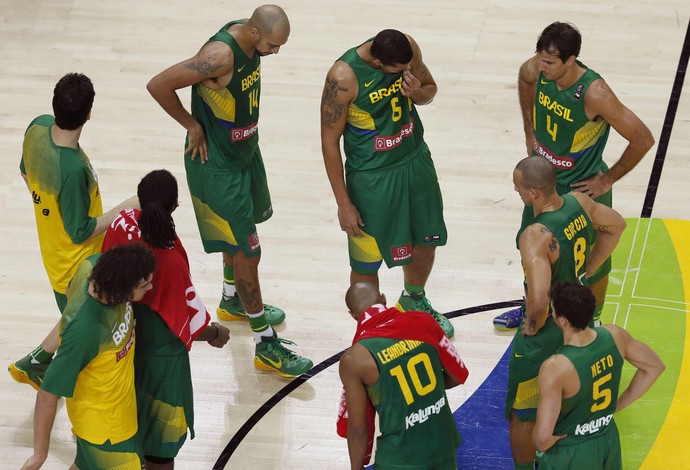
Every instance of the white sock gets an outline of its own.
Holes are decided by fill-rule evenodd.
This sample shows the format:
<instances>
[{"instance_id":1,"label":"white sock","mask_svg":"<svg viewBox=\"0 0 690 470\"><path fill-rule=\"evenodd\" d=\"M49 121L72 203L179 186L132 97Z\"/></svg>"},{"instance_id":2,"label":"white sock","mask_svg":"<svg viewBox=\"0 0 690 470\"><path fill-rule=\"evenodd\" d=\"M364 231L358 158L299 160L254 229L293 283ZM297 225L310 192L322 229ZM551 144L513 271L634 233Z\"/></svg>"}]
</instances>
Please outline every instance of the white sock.
<instances>
[{"instance_id":1,"label":"white sock","mask_svg":"<svg viewBox=\"0 0 690 470\"><path fill-rule=\"evenodd\" d=\"M223 294L222 294L224 299L227 300L233 297L236 293L236 288L234 284L230 284L226 282L223 282Z\"/></svg>"}]
</instances>

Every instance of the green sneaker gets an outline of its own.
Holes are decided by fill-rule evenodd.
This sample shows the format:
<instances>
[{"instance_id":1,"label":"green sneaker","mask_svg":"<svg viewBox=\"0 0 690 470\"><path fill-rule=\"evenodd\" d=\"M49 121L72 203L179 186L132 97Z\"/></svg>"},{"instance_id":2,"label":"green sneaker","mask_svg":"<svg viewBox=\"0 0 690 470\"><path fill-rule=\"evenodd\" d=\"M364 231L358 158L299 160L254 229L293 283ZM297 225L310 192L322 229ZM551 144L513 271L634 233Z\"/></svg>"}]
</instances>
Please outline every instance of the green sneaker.
<instances>
[{"instance_id":1,"label":"green sneaker","mask_svg":"<svg viewBox=\"0 0 690 470\"><path fill-rule=\"evenodd\" d=\"M236 293L234 296L227 300L222 296L219 306L216 311L218 318L225 321L232 321L246 319L248 318L243 305L238 295ZM264 309L267 321L269 325L277 325L281 323L285 320L285 312L281 309L270 305L264 304Z\"/></svg>"},{"instance_id":2,"label":"green sneaker","mask_svg":"<svg viewBox=\"0 0 690 470\"><path fill-rule=\"evenodd\" d=\"M454 335L454 328L450 321L445 316L441 314L432 307L428 299L423 295L418 301L409 295L403 290L395 307L402 312L409 311L419 311L428 313L433 317L449 338Z\"/></svg>"},{"instance_id":3,"label":"green sneaker","mask_svg":"<svg viewBox=\"0 0 690 470\"><path fill-rule=\"evenodd\" d=\"M278 337L274 333L274 337L263 337L261 342L256 345L254 361L254 364L257 369L267 371L273 371L284 377L295 377L309 370L313 367L312 361L297 354L283 346L283 344L291 345L295 343Z\"/></svg>"},{"instance_id":4,"label":"green sneaker","mask_svg":"<svg viewBox=\"0 0 690 470\"><path fill-rule=\"evenodd\" d=\"M9 365L8 370L11 376L16 382L28 384L38 391L39 389L46 371L50 363L32 363L32 357L27 355L23 358Z\"/></svg>"}]
</instances>

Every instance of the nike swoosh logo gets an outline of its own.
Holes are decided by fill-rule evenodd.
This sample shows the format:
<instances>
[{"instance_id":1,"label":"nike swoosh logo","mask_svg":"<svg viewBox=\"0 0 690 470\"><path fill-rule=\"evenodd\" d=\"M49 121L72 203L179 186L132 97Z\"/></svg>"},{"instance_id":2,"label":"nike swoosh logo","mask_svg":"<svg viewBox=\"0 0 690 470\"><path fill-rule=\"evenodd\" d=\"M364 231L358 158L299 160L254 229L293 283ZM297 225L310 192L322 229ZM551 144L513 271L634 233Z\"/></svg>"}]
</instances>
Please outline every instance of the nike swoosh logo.
<instances>
[{"instance_id":1,"label":"nike swoosh logo","mask_svg":"<svg viewBox=\"0 0 690 470\"><path fill-rule=\"evenodd\" d=\"M545 85L550 83L549 81L545 81L542 79L541 78L540 83Z\"/></svg>"},{"instance_id":2,"label":"nike swoosh logo","mask_svg":"<svg viewBox=\"0 0 690 470\"><path fill-rule=\"evenodd\" d=\"M369 87L375 80L372 80L364 84L365 87Z\"/></svg>"},{"instance_id":3,"label":"nike swoosh logo","mask_svg":"<svg viewBox=\"0 0 690 470\"><path fill-rule=\"evenodd\" d=\"M237 69L238 74L239 73L242 72L242 71L246 66L246 64L241 67Z\"/></svg>"},{"instance_id":4,"label":"nike swoosh logo","mask_svg":"<svg viewBox=\"0 0 690 470\"><path fill-rule=\"evenodd\" d=\"M269 363L274 367L278 369L282 367L282 360L280 360L277 362L275 362L269 358L263 355L261 355L261 358L265 360Z\"/></svg>"},{"instance_id":5,"label":"nike swoosh logo","mask_svg":"<svg viewBox=\"0 0 690 470\"><path fill-rule=\"evenodd\" d=\"M524 357L524 355L516 353L515 352L515 356L516 358L520 358Z\"/></svg>"}]
</instances>

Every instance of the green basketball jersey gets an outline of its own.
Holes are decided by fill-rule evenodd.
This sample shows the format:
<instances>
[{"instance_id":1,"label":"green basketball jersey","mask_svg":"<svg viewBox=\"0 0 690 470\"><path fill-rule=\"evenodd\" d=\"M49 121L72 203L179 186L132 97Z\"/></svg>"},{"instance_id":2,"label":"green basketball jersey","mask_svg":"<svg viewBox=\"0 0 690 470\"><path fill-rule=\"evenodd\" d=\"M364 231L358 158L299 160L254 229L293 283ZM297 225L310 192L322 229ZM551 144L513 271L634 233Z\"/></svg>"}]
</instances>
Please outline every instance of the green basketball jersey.
<instances>
[{"instance_id":1,"label":"green basketball jersey","mask_svg":"<svg viewBox=\"0 0 690 470\"><path fill-rule=\"evenodd\" d=\"M27 178L32 197L42 258L53 290L61 294L65 293L67 285L76 272L80 262L89 256L100 252L103 234L89 239L96 226L96 218L103 214L101 197L96 174L86 154L82 149L59 146L52 139L52 127L55 123L54 116L42 115L32 121L25 133L20 170Z\"/></svg>"},{"instance_id":2,"label":"green basketball jersey","mask_svg":"<svg viewBox=\"0 0 690 470\"><path fill-rule=\"evenodd\" d=\"M109 440L113 444L127 440L137 432L136 401L134 382L134 352L135 344L134 321L130 302L112 306L103 305L88 293L89 277L100 255L91 256L82 262L69 286L70 296L60 323L60 345L41 385L42 390L67 398L66 405L74 434L91 443L100 445Z\"/></svg>"},{"instance_id":3,"label":"green basketball jersey","mask_svg":"<svg viewBox=\"0 0 690 470\"><path fill-rule=\"evenodd\" d=\"M563 400L560 413L554 429L554 435L568 434L567 437L557 442L556 445L572 445L589 438L598 437L610 429L617 403L622 368L624 361L617 348L611 333L604 328L595 328L597 336L594 342L585 347L565 345L557 352L567 357L576 369L580 383L580 391L572 397Z\"/></svg>"},{"instance_id":4,"label":"green basketball jersey","mask_svg":"<svg viewBox=\"0 0 690 470\"><path fill-rule=\"evenodd\" d=\"M536 217L533 223L539 223L547 227L555 236L559 245L559 258L551 267L551 277L552 283L559 281L574 281L581 282L581 277L586 273L586 264L596 233L593 225L586 212L573 196L567 194L562 196L564 205L556 211L543 212Z\"/></svg>"},{"instance_id":5,"label":"green basketball jersey","mask_svg":"<svg viewBox=\"0 0 690 470\"><path fill-rule=\"evenodd\" d=\"M455 449L461 440L446 397L443 370L438 354L433 346L419 341L382 338L371 338L358 341L373 355L379 370L379 379L373 386L368 388L368 394L379 416L380 434L377 439L377 447L375 459L377 468L430 468L435 461L447 461L450 456L455 456Z\"/></svg>"},{"instance_id":6,"label":"green basketball jersey","mask_svg":"<svg viewBox=\"0 0 690 470\"><path fill-rule=\"evenodd\" d=\"M260 56L256 51L250 59L227 30L233 24L244 23L244 19L227 23L220 31L210 38L208 42L219 41L231 47L234 57L234 63L232 77L228 85L220 89L213 89L199 83L192 87L192 114L201 124L205 133L209 150L209 159L206 165L223 168L242 168L248 165L258 149L258 129L260 90Z\"/></svg>"},{"instance_id":7,"label":"green basketball jersey","mask_svg":"<svg viewBox=\"0 0 690 470\"><path fill-rule=\"evenodd\" d=\"M555 81L547 80L541 73L537 83L533 115L534 134L536 141L534 152L549 159L557 169L558 185L567 185L590 178L599 171L606 171L607 167L603 161L603 153L610 130L609 124L604 120L590 121L585 112L585 95L592 82L602 77L588 68L585 73L570 87L563 90L558 89ZM587 67L578 61L579 66Z\"/></svg>"},{"instance_id":8,"label":"green basketball jersey","mask_svg":"<svg viewBox=\"0 0 690 470\"><path fill-rule=\"evenodd\" d=\"M411 99L402 95L403 73L392 74L383 72L371 66L361 59L355 48L349 50L338 59L348 64L355 74L358 84L357 97L348 107L344 138L344 149L346 157L345 167L346 171L370 170L387 167L398 163L424 143L422 122Z\"/></svg>"}]
</instances>

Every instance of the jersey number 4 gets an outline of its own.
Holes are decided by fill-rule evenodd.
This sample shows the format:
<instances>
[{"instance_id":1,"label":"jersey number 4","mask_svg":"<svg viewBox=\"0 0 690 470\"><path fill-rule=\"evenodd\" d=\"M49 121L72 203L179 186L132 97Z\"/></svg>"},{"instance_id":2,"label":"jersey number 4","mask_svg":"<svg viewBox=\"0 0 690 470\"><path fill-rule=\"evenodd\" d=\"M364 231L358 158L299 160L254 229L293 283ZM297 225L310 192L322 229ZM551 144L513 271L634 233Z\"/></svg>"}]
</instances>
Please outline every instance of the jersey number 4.
<instances>
[{"instance_id":1,"label":"jersey number 4","mask_svg":"<svg viewBox=\"0 0 690 470\"><path fill-rule=\"evenodd\" d=\"M390 370L390 374L397 379L407 405L414 403L414 397L410 385L410 381L417 395L423 396L431 392L436 388L437 380L433 370L430 358L427 353L419 353L408 360L406 364L406 374L401 364ZM422 384L418 371L419 366L423 367L428 378L428 383Z\"/></svg>"}]
</instances>

